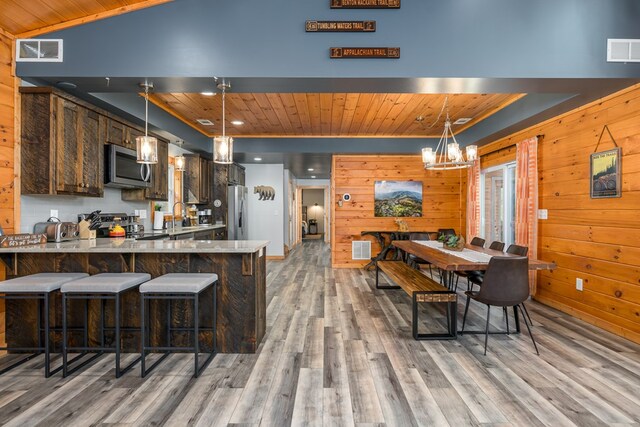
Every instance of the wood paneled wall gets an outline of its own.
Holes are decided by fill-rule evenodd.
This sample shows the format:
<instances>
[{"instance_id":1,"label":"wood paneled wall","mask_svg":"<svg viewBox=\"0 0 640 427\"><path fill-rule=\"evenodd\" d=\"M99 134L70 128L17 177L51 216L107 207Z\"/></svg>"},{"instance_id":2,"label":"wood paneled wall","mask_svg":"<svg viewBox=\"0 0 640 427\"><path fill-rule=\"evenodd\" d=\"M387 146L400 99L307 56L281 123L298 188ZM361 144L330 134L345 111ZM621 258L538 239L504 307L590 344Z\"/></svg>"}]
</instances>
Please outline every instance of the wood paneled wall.
<instances>
[{"instance_id":1,"label":"wood paneled wall","mask_svg":"<svg viewBox=\"0 0 640 427\"><path fill-rule=\"evenodd\" d=\"M16 82L13 64L13 39L3 33L0 33L0 224L6 233L14 233L18 226L15 220L17 210L15 178L16 172L14 168L15 162L14 149L16 139L15 110L17 92L16 87ZM5 331L4 300L0 298L0 346L4 346ZM0 280L4 279L5 275L4 266L0 264Z\"/></svg>"},{"instance_id":2,"label":"wood paneled wall","mask_svg":"<svg viewBox=\"0 0 640 427\"><path fill-rule=\"evenodd\" d=\"M361 237L360 232L370 230L398 230L395 218L375 218L374 213L374 182L384 180L408 180L423 181L423 218L404 218L408 224L411 231L434 231L440 228L453 228L458 232L465 233L466 221L466 204L467 170L441 171L428 171L424 169L419 155L333 155L331 190L331 215L333 219L332 236L332 263L335 268L347 267L351 268L364 266L368 262L352 260L351 245L353 240L367 239L372 241L372 255L378 254L380 248L372 237ZM341 208L336 203L344 193L351 193L352 201L344 203Z\"/></svg>"},{"instance_id":3,"label":"wood paneled wall","mask_svg":"<svg viewBox=\"0 0 640 427\"><path fill-rule=\"evenodd\" d=\"M548 220L539 220L539 258L557 263L557 270L538 273L538 291L535 299L607 330L640 343L640 84L498 141L481 149L481 155L501 149L503 153L517 142L536 135L544 135L539 142L539 208L548 210ZM609 127L622 151L622 198L590 199L589 160L605 124ZM606 135L597 151L614 148L610 138ZM576 291L576 278L584 279L584 291ZM487 159L498 157L500 153L488 154Z\"/></svg>"}]
</instances>

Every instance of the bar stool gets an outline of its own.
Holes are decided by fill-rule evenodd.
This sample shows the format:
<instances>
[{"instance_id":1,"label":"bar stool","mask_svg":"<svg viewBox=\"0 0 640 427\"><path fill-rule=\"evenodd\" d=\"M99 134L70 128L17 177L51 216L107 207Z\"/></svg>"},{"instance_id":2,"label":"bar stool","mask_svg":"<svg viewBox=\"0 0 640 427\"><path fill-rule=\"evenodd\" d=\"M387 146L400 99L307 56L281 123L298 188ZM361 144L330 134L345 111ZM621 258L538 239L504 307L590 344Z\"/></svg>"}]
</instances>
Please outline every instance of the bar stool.
<instances>
[{"instance_id":1,"label":"bar stool","mask_svg":"<svg viewBox=\"0 0 640 427\"><path fill-rule=\"evenodd\" d=\"M50 325L50 302L53 293L59 290L63 284L79 279L87 277L87 273L39 273L0 282L0 298L9 299L32 299L37 301L37 315L36 322L38 347L1 347L0 350L14 351L19 352L32 351L36 352L1 370L0 375L30 360L44 351L45 357L45 379L59 371L62 365L51 372L50 365L50 347L49 343L51 330ZM42 328L42 308L44 304L44 328ZM44 346L42 342L42 332L44 332Z\"/></svg>"},{"instance_id":2,"label":"bar stool","mask_svg":"<svg viewBox=\"0 0 640 427\"><path fill-rule=\"evenodd\" d=\"M179 351L194 351L195 379L205 369L216 354L216 342L217 290L218 278L217 274L199 273L171 273L156 278L142 285L139 289L141 296L141 375L142 379L172 352ZM179 347L171 345L172 330L184 330L180 328L172 328L171 319L171 304L172 300L185 300L193 302L193 347ZM199 332L208 328L199 328L199 311L198 307L200 294L213 285L213 296L212 347L210 355L200 368L198 367L199 343ZM148 342L151 332L150 323L145 316L149 313L145 306L152 300L168 300L167 319L167 346L150 346ZM166 352L147 370L145 362L146 353L152 351Z\"/></svg>"},{"instance_id":3,"label":"bar stool","mask_svg":"<svg viewBox=\"0 0 640 427\"><path fill-rule=\"evenodd\" d=\"M61 289L63 296L63 377L81 368L106 352L115 352L115 374L117 378L128 371L138 362L139 357L122 370L120 364L121 342L121 297L123 293L137 287L151 278L150 274L144 273L101 273L63 285ZM68 300L79 299L85 300L84 311L84 335L83 346L68 346L67 323ZM90 347L88 341L88 300L101 300L100 321L100 331L101 345L97 347ZM114 330L115 328L114 347L108 347L104 346L104 331L105 327L104 304L107 300L115 300ZM67 355L69 351L81 351L83 355L97 350L97 354L70 370L69 366L73 361L67 362Z\"/></svg>"}]
</instances>

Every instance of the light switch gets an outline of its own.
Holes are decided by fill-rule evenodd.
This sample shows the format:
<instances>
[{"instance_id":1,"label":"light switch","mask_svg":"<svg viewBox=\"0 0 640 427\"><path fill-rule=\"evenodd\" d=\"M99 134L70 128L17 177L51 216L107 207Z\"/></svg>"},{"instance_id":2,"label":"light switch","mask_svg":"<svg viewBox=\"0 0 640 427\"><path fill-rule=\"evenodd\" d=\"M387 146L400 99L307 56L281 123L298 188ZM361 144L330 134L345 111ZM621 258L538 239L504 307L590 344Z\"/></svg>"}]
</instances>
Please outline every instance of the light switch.
<instances>
[{"instance_id":1,"label":"light switch","mask_svg":"<svg viewBox=\"0 0 640 427\"><path fill-rule=\"evenodd\" d=\"M539 209L538 212L538 219L548 219L548 210L546 209Z\"/></svg>"},{"instance_id":2,"label":"light switch","mask_svg":"<svg viewBox=\"0 0 640 427\"><path fill-rule=\"evenodd\" d=\"M50 217L57 218L59 218L59 211L55 209L51 209L50 212Z\"/></svg>"}]
</instances>

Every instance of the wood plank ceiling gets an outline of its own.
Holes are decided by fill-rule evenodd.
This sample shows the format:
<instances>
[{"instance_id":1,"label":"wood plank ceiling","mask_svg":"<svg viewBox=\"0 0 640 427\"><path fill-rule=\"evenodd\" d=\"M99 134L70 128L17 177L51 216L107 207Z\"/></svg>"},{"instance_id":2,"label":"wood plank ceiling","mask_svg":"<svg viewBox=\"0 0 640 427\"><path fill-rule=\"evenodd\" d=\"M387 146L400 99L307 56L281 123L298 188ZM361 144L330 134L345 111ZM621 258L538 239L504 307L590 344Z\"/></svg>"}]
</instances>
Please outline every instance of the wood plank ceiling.
<instances>
[{"instance_id":1,"label":"wood plank ceiling","mask_svg":"<svg viewBox=\"0 0 640 427\"><path fill-rule=\"evenodd\" d=\"M120 14L168 2L173 0L0 0L0 28L13 35L23 38L32 37L36 35Z\"/></svg>"},{"instance_id":2,"label":"wood plank ceiling","mask_svg":"<svg viewBox=\"0 0 640 427\"><path fill-rule=\"evenodd\" d=\"M435 125L447 94L337 93L226 93L226 108L227 134L232 136L251 137L440 137L443 127L444 113ZM221 96L208 96L192 93L159 93L150 95L150 101L172 114L209 137L221 134ZM459 132L479 122L520 98L523 94L448 94L449 112L452 122L461 118L471 118L467 124L453 126L454 132ZM213 122L214 126L198 124L198 119L205 119ZM243 125L231 124L235 120L243 121ZM415 119L422 116L421 122Z\"/></svg>"}]
</instances>

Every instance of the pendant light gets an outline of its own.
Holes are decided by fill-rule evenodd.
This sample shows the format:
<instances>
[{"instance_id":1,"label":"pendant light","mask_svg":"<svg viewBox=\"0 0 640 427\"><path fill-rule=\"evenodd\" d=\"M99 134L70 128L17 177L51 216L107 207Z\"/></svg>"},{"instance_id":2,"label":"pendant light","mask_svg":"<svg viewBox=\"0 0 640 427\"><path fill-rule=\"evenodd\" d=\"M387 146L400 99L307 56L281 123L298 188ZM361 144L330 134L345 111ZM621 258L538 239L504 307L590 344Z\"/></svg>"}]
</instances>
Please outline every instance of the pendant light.
<instances>
[{"instance_id":1,"label":"pendant light","mask_svg":"<svg viewBox=\"0 0 640 427\"><path fill-rule=\"evenodd\" d=\"M144 164L156 164L158 161L157 138L148 136L148 97L149 89L153 89L153 84L145 82L139 85L144 88L145 94L145 135L136 137L137 163Z\"/></svg>"},{"instance_id":2,"label":"pendant light","mask_svg":"<svg viewBox=\"0 0 640 427\"><path fill-rule=\"evenodd\" d=\"M181 155L175 157L175 170L179 172L184 172L186 169L186 161L185 156Z\"/></svg>"},{"instance_id":3,"label":"pendant light","mask_svg":"<svg viewBox=\"0 0 640 427\"><path fill-rule=\"evenodd\" d=\"M466 159L459 145L451 128L451 122L449 117L448 104L448 97L446 97L442 108L440 114L446 109L446 116L444 128L442 135L435 150L430 147L426 147L422 149L422 159L425 169L432 169L445 170L466 168L472 166L477 157L477 145L470 145L466 147ZM452 142L449 142L449 137L451 137ZM436 121L439 121L440 115Z\"/></svg>"},{"instance_id":4,"label":"pendant light","mask_svg":"<svg viewBox=\"0 0 640 427\"><path fill-rule=\"evenodd\" d=\"M231 88L230 84L224 82L217 85L218 89L222 90L222 136L214 137L213 142L213 159L214 163L223 164L233 164L233 138L226 135L225 110L225 98L226 90Z\"/></svg>"}]
</instances>

